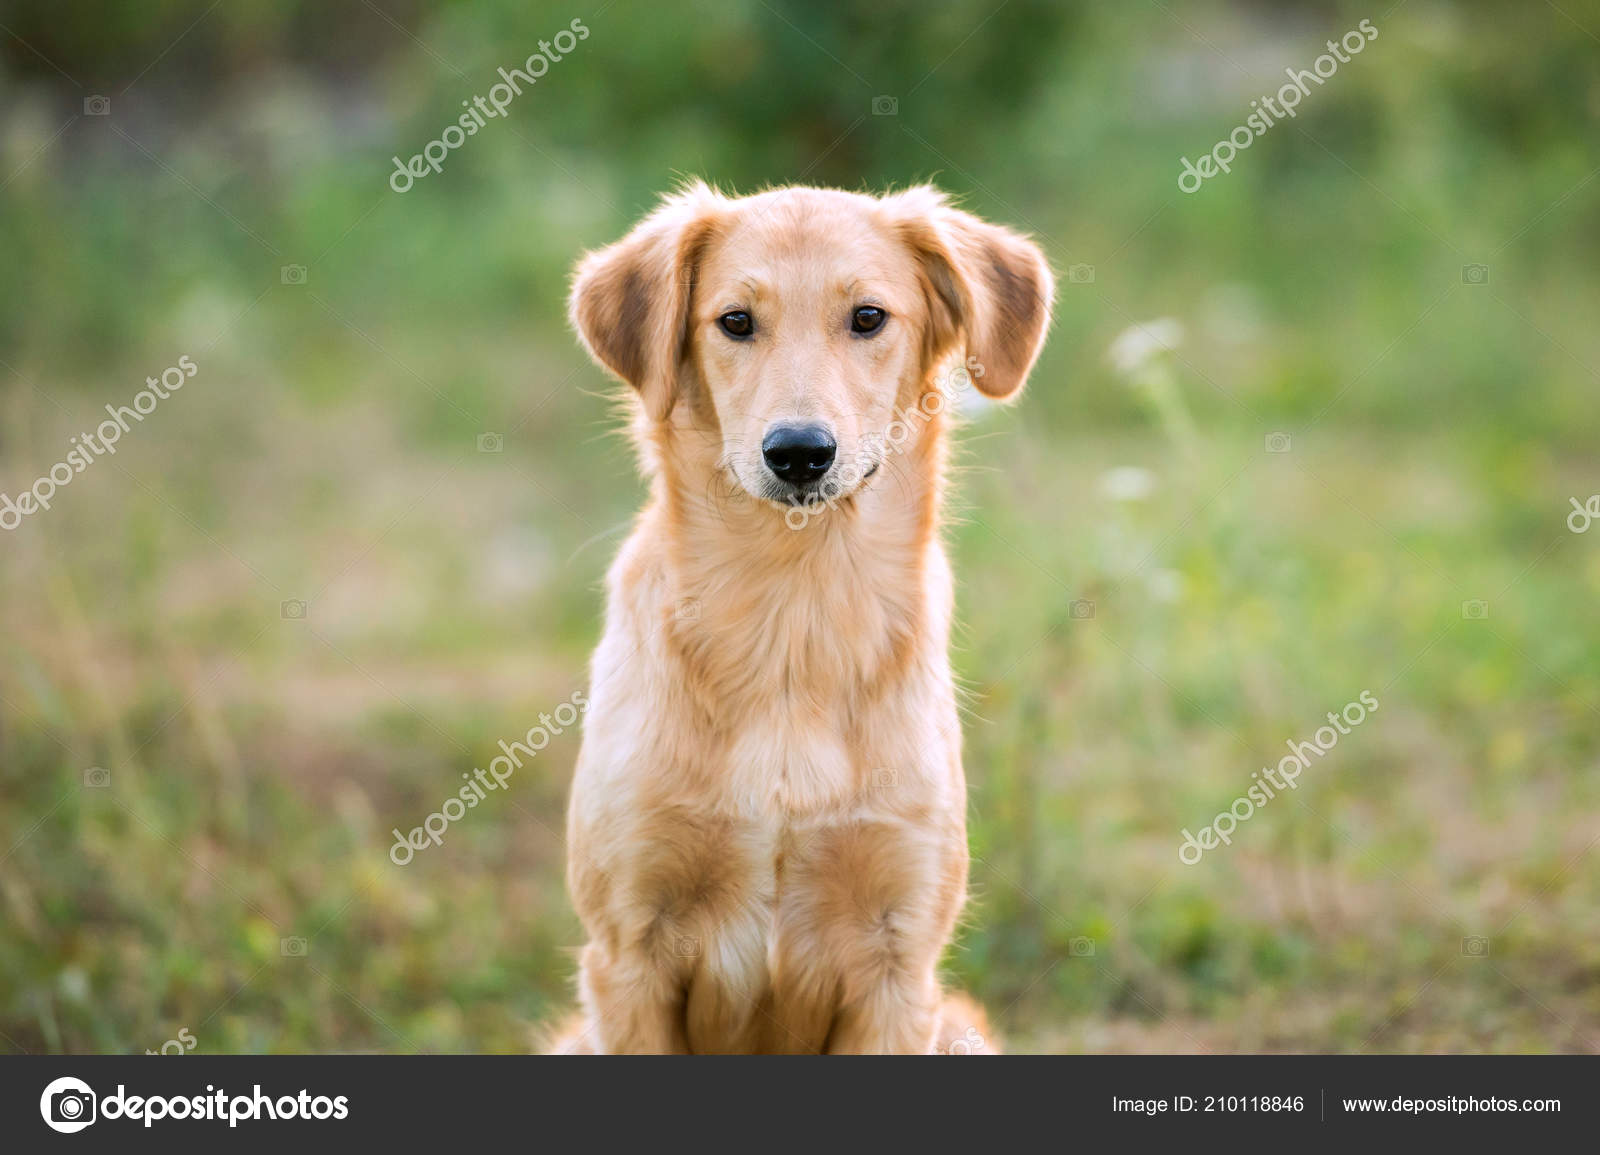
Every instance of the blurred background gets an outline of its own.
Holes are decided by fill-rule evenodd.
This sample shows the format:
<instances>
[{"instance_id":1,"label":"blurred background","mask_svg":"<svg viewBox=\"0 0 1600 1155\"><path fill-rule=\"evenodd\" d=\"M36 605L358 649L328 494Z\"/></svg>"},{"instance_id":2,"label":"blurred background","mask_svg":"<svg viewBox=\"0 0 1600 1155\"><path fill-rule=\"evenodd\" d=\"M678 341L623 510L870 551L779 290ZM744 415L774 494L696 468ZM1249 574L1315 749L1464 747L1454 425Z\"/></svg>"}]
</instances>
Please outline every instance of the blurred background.
<instances>
[{"instance_id":1,"label":"blurred background","mask_svg":"<svg viewBox=\"0 0 1600 1155\"><path fill-rule=\"evenodd\" d=\"M975 896L946 968L985 1003L1010 1049L1050 1051L1597 1051L1600 1037L1600 540L1578 512L1598 513L1600 3L1048 3L1026 0L826 6L783 0L574 5L429 0L7 3L0 10L0 493L16 497L181 356L197 374L0 540L0 1048L16 1051L520 1051L566 1005L580 930L563 892L563 803L580 736L570 731L403 867L388 850L511 739L585 684L606 565L644 495L602 376L565 330L565 277L579 251L617 238L675 181L697 175L739 192L791 181L872 191L932 179L981 216L1035 233L1061 277L1056 327L1021 403L971 415L950 536L960 588L955 664L964 686ZM1379 35L1197 193L1179 191L1179 172L1364 18ZM1195 866L1178 847L1364 689L1381 708ZM403 194L389 176L575 18L590 35Z\"/></svg>"}]
</instances>

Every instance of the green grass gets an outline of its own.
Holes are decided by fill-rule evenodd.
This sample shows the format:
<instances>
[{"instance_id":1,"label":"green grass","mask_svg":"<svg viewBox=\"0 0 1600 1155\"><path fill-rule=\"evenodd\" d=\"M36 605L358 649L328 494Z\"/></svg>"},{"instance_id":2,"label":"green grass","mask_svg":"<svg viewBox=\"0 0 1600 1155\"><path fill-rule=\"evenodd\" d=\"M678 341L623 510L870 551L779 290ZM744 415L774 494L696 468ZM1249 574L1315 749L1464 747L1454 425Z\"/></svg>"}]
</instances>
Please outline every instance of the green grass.
<instances>
[{"instance_id":1,"label":"green grass","mask_svg":"<svg viewBox=\"0 0 1600 1155\"><path fill-rule=\"evenodd\" d=\"M379 127L359 127L331 89L219 88L214 111L162 87L165 63L107 121L85 118L23 170L16 167L62 120L42 97L7 104L0 236L16 272L0 281L0 491L15 494L62 456L70 438L187 352L200 374L18 531L0 535L0 1047L33 1052L155 1050L186 1027L202 1051L523 1051L569 999L578 926L563 892L562 812L577 736L564 736L403 869L387 851L496 750L581 685L599 626L599 579L643 492L595 371L561 326L565 271L580 248L613 238L681 171L743 187L798 177L859 188L935 175L980 214L1036 230L1058 269L1092 263L1094 282L1063 285L1052 342L1022 401L965 427L949 539L957 573L975 896L947 969L987 1005L1013 1050L1600 1050L1600 535L1568 532L1569 499L1600 491L1595 445L1597 199L1588 90L1600 77L1569 26L1475 10L1472 24L1406 5L1334 89L1193 198L1175 192L1177 157L1214 141L1273 73L1367 12L1261 27L1222 7L1195 19L1251 71L1239 80L1161 13L1017 7L916 88L984 13L962 9L904 44L819 20L797 32L750 3L691 53L682 22L616 10L508 132L486 133L404 198L383 188L390 153L415 148L544 22L503 5L491 17L432 7L416 27L466 78L401 38L363 66ZM1250 786L1250 776L1367 689L1382 707L1197 866L1182 865L1178 845ZM1153 371L1168 393L1124 381L1104 356L1119 331L1164 315L1183 322L1185 341ZM859 119L869 91L835 86L819 43L902 100L899 117ZM1192 101L1161 97L1162 52L1219 70ZM765 73L715 70L721 37L756 42ZM1109 496L1106 473L1130 465L1149 475L1142 499ZM686 76L717 71L722 89L685 96ZM999 59L1019 62L997 91L979 91ZM1462 264L1489 262L1489 286L1462 284ZM281 283L286 263L309 265L307 285Z\"/></svg>"}]
</instances>

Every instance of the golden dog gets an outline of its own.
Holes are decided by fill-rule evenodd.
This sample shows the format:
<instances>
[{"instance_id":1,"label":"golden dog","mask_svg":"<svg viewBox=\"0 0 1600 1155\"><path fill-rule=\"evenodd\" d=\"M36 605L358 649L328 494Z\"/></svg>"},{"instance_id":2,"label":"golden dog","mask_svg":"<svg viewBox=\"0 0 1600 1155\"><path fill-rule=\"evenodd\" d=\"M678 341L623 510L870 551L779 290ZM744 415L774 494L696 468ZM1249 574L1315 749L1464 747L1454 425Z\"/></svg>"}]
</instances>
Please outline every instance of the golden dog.
<instances>
[{"instance_id":1,"label":"golden dog","mask_svg":"<svg viewBox=\"0 0 1600 1155\"><path fill-rule=\"evenodd\" d=\"M941 990L936 967L965 899L968 861L960 726L947 652L954 586L939 536L947 401L940 370L961 357L985 395L1007 399L1022 387L1047 331L1055 282L1033 242L954 208L928 186L881 197L790 187L735 200L697 183L669 197L623 240L581 260L570 297L571 320L591 355L635 390L633 427L652 495L609 573L606 627L593 659L591 699L568 812L568 887L590 939L580 955L580 1013L552 1043L554 1051L613 1053L757 1052L920 1053L984 1048L978 1008Z\"/></svg>"}]
</instances>

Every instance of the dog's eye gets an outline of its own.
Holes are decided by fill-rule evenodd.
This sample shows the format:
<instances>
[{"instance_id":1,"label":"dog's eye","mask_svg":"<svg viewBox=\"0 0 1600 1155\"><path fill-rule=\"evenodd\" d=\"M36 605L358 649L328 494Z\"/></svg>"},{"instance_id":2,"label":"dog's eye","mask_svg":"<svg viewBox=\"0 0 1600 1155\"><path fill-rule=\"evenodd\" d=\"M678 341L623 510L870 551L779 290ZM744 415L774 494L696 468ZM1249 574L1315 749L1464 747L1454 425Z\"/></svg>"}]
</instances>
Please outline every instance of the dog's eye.
<instances>
[{"instance_id":1,"label":"dog's eye","mask_svg":"<svg viewBox=\"0 0 1600 1155\"><path fill-rule=\"evenodd\" d=\"M870 334L878 330L883 324L887 316L886 312L880 308L872 306L864 306L856 309L852 316L851 330L858 334Z\"/></svg>"},{"instance_id":2,"label":"dog's eye","mask_svg":"<svg viewBox=\"0 0 1600 1155\"><path fill-rule=\"evenodd\" d=\"M748 337L753 333L753 320L748 312L740 310L734 310L721 315L718 319L719 324L729 336L740 339Z\"/></svg>"}]
</instances>

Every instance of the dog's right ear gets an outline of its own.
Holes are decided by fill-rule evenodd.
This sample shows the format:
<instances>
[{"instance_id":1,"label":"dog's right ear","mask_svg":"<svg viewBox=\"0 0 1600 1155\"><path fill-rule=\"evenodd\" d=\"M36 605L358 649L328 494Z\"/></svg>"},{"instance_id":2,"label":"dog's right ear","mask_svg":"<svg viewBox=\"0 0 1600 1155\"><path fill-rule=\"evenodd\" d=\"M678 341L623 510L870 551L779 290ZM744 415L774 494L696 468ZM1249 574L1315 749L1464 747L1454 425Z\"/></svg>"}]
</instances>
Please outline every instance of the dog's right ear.
<instances>
[{"instance_id":1,"label":"dog's right ear","mask_svg":"<svg viewBox=\"0 0 1600 1155\"><path fill-rule=\"evenodd\" d=\"M599 363L638 391L648 417L658 422L670 414L679 392L679 379L688 349L689 317L696 269L701 252L715 227L724 198L699 181L670 196L622 240L584 256L577 266L569 301L569 317L586 348Z\"/></svg>"}]
</instances>

